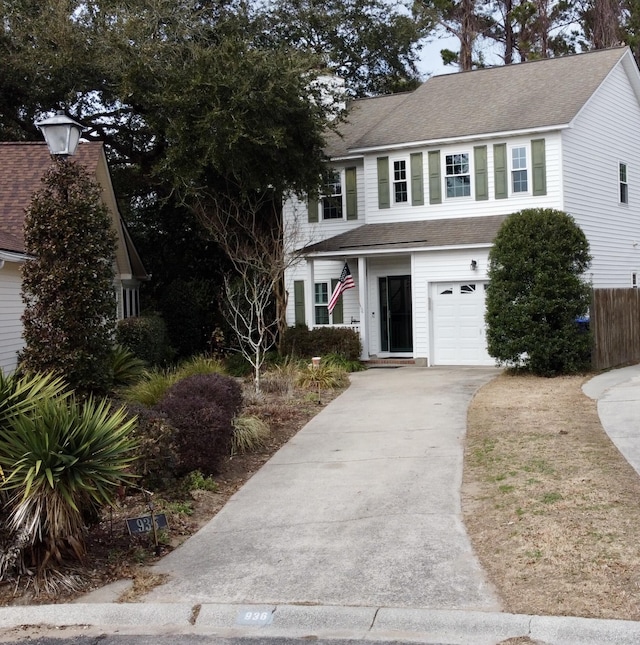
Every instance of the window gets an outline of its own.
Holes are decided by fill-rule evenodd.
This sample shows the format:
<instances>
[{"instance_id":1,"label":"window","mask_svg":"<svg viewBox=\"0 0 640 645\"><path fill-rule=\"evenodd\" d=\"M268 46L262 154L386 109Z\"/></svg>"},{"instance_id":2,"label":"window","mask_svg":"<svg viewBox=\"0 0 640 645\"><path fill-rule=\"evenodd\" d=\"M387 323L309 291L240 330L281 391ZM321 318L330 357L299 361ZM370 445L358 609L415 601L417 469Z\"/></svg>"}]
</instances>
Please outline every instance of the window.
<instances>
[{"instance_id":1,"label":"window","mask_svg":"<svg viewBox=\"0 0 640 645\"><path fill-rule=\"evenodd\" d=\"M463 294L471 294L475 293L476 289L476 284L462 284L460 288L460 293Z\"/></svg>"},{"instance_id":2,"label":"window","mask_svg":"<svg viewBox=\"0 0 640 645\"><path fill-rule=\"evenodd\" d=\"M315 325L329 325L329 314L328 310L329 294L328 283L315 283Z\"/></svg>"},{"instance_id":3,"label":"window","mask_svg":"<svg viewBox=\"0 0 640 645\"><path fill-rule=\"evenodd\" d=\"M139 297L139 293L138 288L133 288L123 287L122 292L123 318L138 317L140 312Z\"/></svg>"},{"instance_id":4,"label":"window","mask_svg":"<svg viewBox=\"0 0 640 645\"><path fill-rule=\"evenodd\" d=\"M511 150L511 166L512 170L511 174L512 182L512 193L523 193L528 192L527 150L526 147L518 147Z\"/></svg>"},{"instance_id":5,"label":"window","mask_svg":"<svg viewBox=\"0 0 640 645\"><path fill-rule=\"evenodd\" d=\"M446 155L445 161L446 163L446 189L448 198L471 196L469 157L468 153Z\"/></svg>"},{"instance_id":6,"label":"window","mask_svg":"<svg viewBox=\"0 0 640 645\"><path fill-rule=\"evenodd\" d=\"M619 195L620 203L628 204L628 192L627 171L627 167L626 163L619 163Z\"/></svg>"},{"instance_id":7,"label":"window","mask_svg":"<svg viewBox=\"0 0 640 645\"><path fill-rule=\"evenodd\" d=\"M324 220L333 219L342 219L343 215L342 200L342 191L341 176L339 172L334 172L328 179L325 189L324 196L322 199L322 211Z\"/></svg>"},{"instance_id":8,"label":"window","mask_svg":"<svg viewBox=\"0 0 640 645\"><path fill-rule=\"evenodd\" d=\"M407 178L406 161L404 160L393 161L394 167L394 177L393 181L394 193L394 199L395 203L402 203L408 201L408 191Z\"/></svg>"}]
</instances>

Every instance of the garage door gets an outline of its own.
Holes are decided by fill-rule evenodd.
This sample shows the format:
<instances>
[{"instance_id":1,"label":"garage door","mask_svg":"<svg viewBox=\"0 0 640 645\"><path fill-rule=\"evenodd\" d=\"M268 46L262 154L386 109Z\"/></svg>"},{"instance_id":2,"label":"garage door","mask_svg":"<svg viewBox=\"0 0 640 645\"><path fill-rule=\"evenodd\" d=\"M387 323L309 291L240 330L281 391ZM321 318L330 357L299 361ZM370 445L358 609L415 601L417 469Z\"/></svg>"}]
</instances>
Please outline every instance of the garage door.
<instances>
[{"instance_id":1,"label":"garage door","mask_svg":"<svg viewBox=\"0 0 640 645\"><path fill-rule=\"evenodd\" d=\"M485 292L486 282L452 282L434 284L432 290L432 326L433 332L432 363L436 365L494 365L495 361L487 353L484 315L485 311Z\"/></svg>"}]
</instances>

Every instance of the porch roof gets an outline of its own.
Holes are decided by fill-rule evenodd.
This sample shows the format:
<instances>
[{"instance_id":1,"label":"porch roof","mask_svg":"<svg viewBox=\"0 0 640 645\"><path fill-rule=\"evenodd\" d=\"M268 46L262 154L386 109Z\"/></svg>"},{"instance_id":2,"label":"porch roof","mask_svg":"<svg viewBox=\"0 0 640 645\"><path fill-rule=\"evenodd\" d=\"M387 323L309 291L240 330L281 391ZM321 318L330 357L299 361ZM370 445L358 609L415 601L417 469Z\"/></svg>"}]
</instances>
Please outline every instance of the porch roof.
<instances>
[{"instance_id":1,"label":"porch roof","mask_svg":"<svg viewBox=\"0 0 640 645\"><path fill-rule=\"evenodd\" d=\"M356 254L367 251L428 248L488 244L492 243L506 215L470 217L372 224L367 224L314 244L309 245L301 249L304 255L344 252Z\"/></svg>"}]
</instances>

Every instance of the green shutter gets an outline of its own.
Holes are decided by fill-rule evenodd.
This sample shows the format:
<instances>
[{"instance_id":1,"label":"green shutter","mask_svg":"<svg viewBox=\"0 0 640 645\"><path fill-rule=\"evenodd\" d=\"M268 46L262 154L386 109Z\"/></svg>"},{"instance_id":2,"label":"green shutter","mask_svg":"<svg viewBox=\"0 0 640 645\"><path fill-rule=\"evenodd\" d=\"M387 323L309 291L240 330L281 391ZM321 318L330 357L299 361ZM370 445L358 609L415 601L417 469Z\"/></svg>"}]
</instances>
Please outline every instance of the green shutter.
<instances>
[{"instance_id":1,"label":"green shutter","mask_svg":"<svg viewBox=\"0 0 640 645\"><path fill-rule=\"evenodd\" d=\"M440 150L431 150L429 153L429 204L442 204L442 183L440 179Z\"/></svg>"},{"instance_id":2,"label":"green shutter","mask_svg":"<svg viewBox=\"0 0 640 645\"><path fill-rule=\"evenodd\" d=\"M332 311L332 324L343 324L343 294L338 299L337 303ZM339 281L338 279L332 279L331 284L331 295Z\"/></svg>"},{"instance_id":3,"label":"green shutter","mask_svg":"<svg viewBox=\"0 0 640 645\"><path fill-rule=\"evenodd\" d=\"M388 157L381 157L377 159L378 185L378 200L380 209L390 208L390 197L389 174L389 166Z\"/></svg>"},{"instance_id":4,"label":"green shutter","mask_svg":"<svg viewBox=\"0 0 640 645\"><path fill-rule=\"evenodd\" d=\"M498 199L504 199L508 197L508 179L507 158L506 143L501 144L496 144L493 146L494 166L495 198Z\"/></svg>"},{"instance_id":5,"label":"green shutter","mask_svg":"<svg viewBox=\"0 0 640 645\"><path fill-rule=\"evenodd\" d=\"M306 323L304 291L304 281L300 280L298 281L294 281L294 298L295 320L296 325Z\"/></svg>"},{"instance_id":6,"label":"green shutter","mask_svg":"<svg viewBox=\"0 0 640 645\"><path fill-rule=\"evenodd\" d=\"M487 146L475 146L474 151L475 190L475 200L488 200L488 183L487 160Z\"/></svg>"},{"instance_id":7,"label":"green shutter","mask_svg":"<svg viewBox=\"0 0 640 645\"><path fill-rule=\"evenodd\" d=\"M424 192L423 169L423 157L422 153L412 153L410 156L411 184L412 206L419 206L424 205Z\"/></svg>"},{"instance_id":8,"label":"green shutter","mask_svg":"<svg viewBox=\"0 0 640 645\"><path fill-rule=\"evenodd\" d=\"M545 140L543 139L531 140L532 158L532 182L533 188L532 192L534 196L547 195L546 178L546 169Z\"/></svg>"},{"instance_id":9,"label":"green shutter","mask_svg":"<svg viewBox=\"0 0 640 645\"><path fill-rule=\"evenodd\" d=\"M307 205L308 207L308 223L318 223L318 200L309 196Z\"/></svg>"},{"instance_id":10,"label":"green shutter","mask_svg":"<svg viewBox=\"0 0 640 645\"><path fill-rule=\"evenodd\" d=\"M347 220L354 220L358 218L357 207L357 182L356 167L351 167L345 169L346 199L346 208Z\"/></svg>"}]
</instances>

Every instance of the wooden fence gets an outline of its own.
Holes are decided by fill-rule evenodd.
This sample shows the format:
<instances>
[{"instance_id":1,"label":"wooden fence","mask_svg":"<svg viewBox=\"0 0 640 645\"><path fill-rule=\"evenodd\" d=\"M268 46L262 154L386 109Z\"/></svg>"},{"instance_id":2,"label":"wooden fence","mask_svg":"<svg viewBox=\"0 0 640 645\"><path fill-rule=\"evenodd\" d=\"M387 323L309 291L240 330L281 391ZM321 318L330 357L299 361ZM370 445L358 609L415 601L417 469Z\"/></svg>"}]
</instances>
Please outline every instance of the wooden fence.
<instances>
[{"instance_id":1,"label":"wooden fence","mask_svg":"<svg viewBox=\"0 0 640 645\"><path fill-rule=\"evenodd\" d=\"M594 370L601 370L627 364L640 363L640 290L632 288L617 288L613 289L594 289L592 293L592 300L590 312L590 327L593 337L592 366Z\"/></svg>"}]
</instances>

